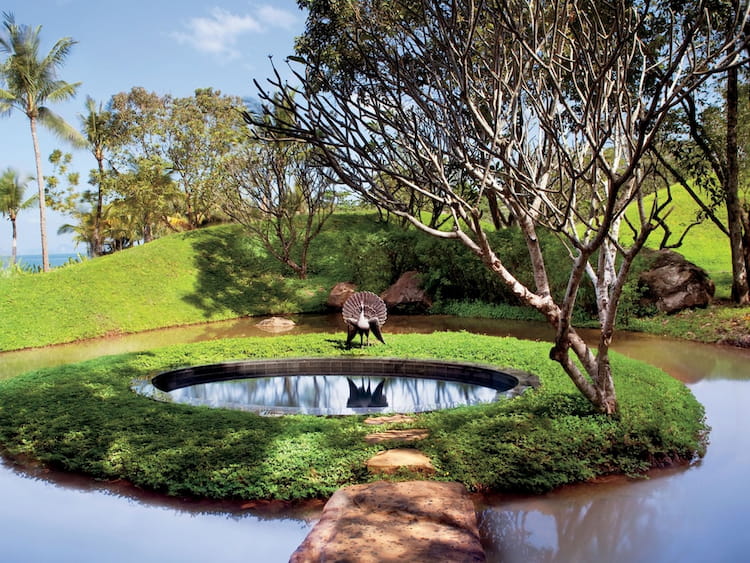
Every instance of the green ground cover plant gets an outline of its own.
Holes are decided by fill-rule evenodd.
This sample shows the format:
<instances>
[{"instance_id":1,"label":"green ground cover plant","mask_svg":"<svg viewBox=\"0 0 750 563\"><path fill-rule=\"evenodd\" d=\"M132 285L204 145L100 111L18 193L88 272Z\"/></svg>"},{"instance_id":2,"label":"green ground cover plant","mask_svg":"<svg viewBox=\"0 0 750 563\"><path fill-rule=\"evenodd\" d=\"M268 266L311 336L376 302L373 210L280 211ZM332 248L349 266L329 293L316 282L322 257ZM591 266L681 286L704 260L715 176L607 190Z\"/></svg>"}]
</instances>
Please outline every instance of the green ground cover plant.
<instances>
[{"instance_id":1,"label":"green ground cover plant","mask_svg":"<svg viewBox=\"0 0 750 563\"><path fill-rule=\"evenodd\" d=\"M412 426L428 428L431 436L418 445L432 460L437 470L436 479L461 481L473 490L538 492L612 473L640 474L648 468L704 455L706 429L702 407L685 386L652 366L613 355L621 412L617 419L599 416L552 361L547 360L548 344L460 333L437 333L430 335L391 335L388 346L345 350L343 338L324 334L226 340L167 347L146 352L114 356L29 373L0 382L0 443L7 454L56 468L84 473L98 479L126 479L137 486L173 495L251 499L298 499L325 497L341 486L375 479L365 471L365 461L385 446L364 443L367 429L360 416L330 417L299 416L263 417L250 413L158 402L131 391L132 380L177 367L237 359L341 355L452 359L526 370L539 376L542 386L513 400L418 415Z\"/></svg>"}]
</instances>

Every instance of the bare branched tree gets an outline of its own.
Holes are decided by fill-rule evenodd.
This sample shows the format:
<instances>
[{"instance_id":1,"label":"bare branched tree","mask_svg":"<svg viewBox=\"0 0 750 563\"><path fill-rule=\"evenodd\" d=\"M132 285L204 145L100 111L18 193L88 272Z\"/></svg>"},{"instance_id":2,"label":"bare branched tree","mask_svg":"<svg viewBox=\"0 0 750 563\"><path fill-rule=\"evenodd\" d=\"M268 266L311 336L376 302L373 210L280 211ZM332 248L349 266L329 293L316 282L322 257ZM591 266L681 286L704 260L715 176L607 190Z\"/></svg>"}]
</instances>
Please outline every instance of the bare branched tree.
<instances>
[{"instance_id":1,"label":"bare branched tree","mask_svg":"<svg viewBox=\"0 0 750 563\"><path fill-rule=\"evenodd\" d=\"M231 218L257 237L272 256L292 269L300 279L305 279L308 273L310 245L334 210L336 203L336 195L332 183L320 165L315 160L312 150L293 143L254 139L253 133L224 163L225 170L230 180L222 191L222 208ZM253 120L252 114L245 113L246 119Z\"/></svg>"},{"instance_id":2,"label":"bare branched tree","mask_svg":"<svg viewBox=\"0 0 750 563\"><path fill-rule=\"evenodd\" d=\"M580 391L602 413L618 412L609 354L619 302L631 264L669 203L653 197L647 200L641 187L647 173L645 156L669 110L710 75L739 62L748 8L737 17L731 35L714 33L711 9L700 0L672 10L673 3L581 0L459 0L386 3L370 0L355 3L348 24L338 26L338 45L344 45L355 66L337 67L336 57L304 50L290 64L301 86L288 89L278 72L268 88L257 85L268 112L283 111L294 118L264 124L269 135L302 141L316 147L341 183L435 237L460 240L506 283L521 301L541 312L557 331L550 357L560 363ZM533 269L534 285L524 285L492 247L487 234L493 209L511 216L524 236ZM553 230L568 247L571 261L568 285L563 295L552 295L538 230ZM601 328L595 349L587 344L571 324L577 293L587 275L594 284ZM404 203L403 190L434 201L451 216L450 228L434 229ZM279 98L268 91L286 93Z\"/></svg>"}]
</instances>

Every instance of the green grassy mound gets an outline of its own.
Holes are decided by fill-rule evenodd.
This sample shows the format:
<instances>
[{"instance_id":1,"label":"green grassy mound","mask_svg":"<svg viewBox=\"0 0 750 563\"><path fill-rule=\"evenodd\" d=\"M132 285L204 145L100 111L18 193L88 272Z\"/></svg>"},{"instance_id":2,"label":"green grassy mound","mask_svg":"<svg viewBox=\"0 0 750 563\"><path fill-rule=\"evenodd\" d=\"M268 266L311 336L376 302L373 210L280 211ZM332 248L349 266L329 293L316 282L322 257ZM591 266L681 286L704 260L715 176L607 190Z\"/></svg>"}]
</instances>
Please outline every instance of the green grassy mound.
<instances>
[{"instance_id":1,"label":"green grassy mound","mask_svg":"<svg viewBox=\"0 0 750 563\"><path fill-rule=\"evenodd\" d=\"M657 465L703 455L705 428L702 408L685 386L650 366L615 355L613 359L622 414L617 420L596 415L555 363L547 360L547 344L459 333L438 333L430 335L391 335L388 346L344 351L341 338L321 334L253 339L239 339L169 347L141 353L113 356L31 373L0 382L0 446L11 455L101 479L126 479L138 486L174 495L246 499L298 499L328 496L339 487L374 479L365 471L365 461L385 446L365 444L363 436L369 431L358 416L325 418L308 416L265 418L251 413L156 402L130 391L131 381L177 367L234 359L341 355L451 359L518 368L539 375L543 386L513 400L418 415L414 426L430 429L430 437L418 445L434 462L437 479L463 481L471 490L541 491L615 472L635 474Z\"/></svg>"},{"instance_id":2,"label":"green grassy mound","mask_svg":"<svg viewBox=\"0 0 750 563\"><path fill-rule=\"evenodd\" d=\"M136 332L156 328L256 315L317 310L322 307L330 289L328 280L311 279L304 282L288 275L236 226L223 226L169 236L122 252L54 270L47 274L23 275L0 279L0 351L67 342L103 335Z\"/></svg>"},{"instance_id":3,"label":"green grassy mound","mask_svg":"<svg viewBox=\"0 0 750 563\"><path fill-rule=\"evenodd\" d=\"M0 276L0 351L57 344L101 336L256 315L320 312L334 283L351 280L364 289L380 292L405 270L417 269L423 272L423 281L437 301L435 311L451 314L523 319L540 318L530 307L520 307L499 279L457 242L437 240L414 230L404 234L396 225L378 222L375 213L341 211L332 216L310 250L310 276L301 281L272 257L237 225L225 225L172 235L125 251L57 269L49 273ZM708 270L717 283L717 297L728 297L731 284L728 243L712 223L705 222L691 230L679 252ZM688 315L675 335L711 342L723 340L733 341L744 335L750 319L746 312L733 310L707 320ZM492 235L502 256L513 271L529 273L523 242L509 230ZM672 326L674 317L637 320L636 294L629 294L621 306L622 317L628 317L628 328L664 334L661 324ZM668 219L675 234L693 221L698 207L680 190L674 190L674 211ZM565 290L570 258L552 243L548 259L555 289ZM590 314L593 291L586 283L577 303ZM649 239L652 246L662 239L659 230Z\"/></svg>"}]
</instances>

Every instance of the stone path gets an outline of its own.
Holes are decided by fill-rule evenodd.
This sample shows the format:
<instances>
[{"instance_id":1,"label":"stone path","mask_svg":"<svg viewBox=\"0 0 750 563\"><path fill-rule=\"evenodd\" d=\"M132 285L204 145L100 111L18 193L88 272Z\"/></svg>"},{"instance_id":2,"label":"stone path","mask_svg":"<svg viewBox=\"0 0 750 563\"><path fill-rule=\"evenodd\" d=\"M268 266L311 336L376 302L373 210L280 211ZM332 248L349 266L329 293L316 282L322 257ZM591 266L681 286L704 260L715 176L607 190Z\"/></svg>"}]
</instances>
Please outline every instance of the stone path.
<instances>
[{"instance_id":1,"label":"stone path","mask_svg":"<svg viewBox=\"0 0 750 563\"><path fill-rule=\"evenodd\" d=\"M382 416L370 417L364 420L364 423L368 425L381 425L393 423L410 423L416 421L413 417L401 414L395 414L397 415L386 416Z\"/></svg>"},{"instance_id":2,"label":"stone path","mask_svg":"<svg viewBox=\"0 0 750 563\"><path fill-rule=\"evenodd\" d=\"M368 563L413 562L449 562L464 563L485 562L485 555L480 543L474 506L464 486L458 483L423 481L393 482L378 481L369 484L346 487L336 491L326 504L320 520L292 556L289 563L346 562ZM371 473L392 474L403 468L426 475L434 474L435 470L429 458L416 448L395 448L380 452L365 462ZM426 438L430 433L425 429L402 429L369 433L364 439L369 443L379 443L387 441L412 442ZM395 423L412 423L414 418L402 415L367 418L364 423L373 426Z\"/></svg>"},{"instance_id":3,"label":"stone path","mask_svg":"<svg viewBox=\"0 0 750 563\"><path fill-rule=\"evenodd\" d=\"M391 449L378 453L366 462L367 467L370 473L391 474L395 473L400 469L405 469L417 473L428 475L434 474L435 470L429 458L424 454L418 450L411 448L401 448L397 449Z\"/></svg>"},{"instance_id":4,"label":"stone path","mask_svg":"<svg viewBox=\"0 0 750 563\"><path fill-rule=\"evenodd\" d=\"M392 474L403 468L412 471L428 475L433 474L435 470L428 457L418 450L411 448L399 448L381 451L366 462L368 470L372 473ZM364 438L367 443L380 443L388 441L405 442L412 442L424 439L429 435L428 429L405 429L401 430L389 430L371 433ZM363 422L369 425L380 425L392 423L409 423L414 422L415 418L403 415L370 417Z\"/></svg>"},{"instance_id":5,"label":"stone path","mask_svg":"<svg viewBox=\"0 0 750 563\"><path fill-rule=\"evenodd\" d=\"M429 435L429 431L426 429L406 429L402 430L390 430L381 432L371 433L364 437L367 443L381 443L386 441L407 442L416 441L424 439Z\"/></svg>"}]
</instances>

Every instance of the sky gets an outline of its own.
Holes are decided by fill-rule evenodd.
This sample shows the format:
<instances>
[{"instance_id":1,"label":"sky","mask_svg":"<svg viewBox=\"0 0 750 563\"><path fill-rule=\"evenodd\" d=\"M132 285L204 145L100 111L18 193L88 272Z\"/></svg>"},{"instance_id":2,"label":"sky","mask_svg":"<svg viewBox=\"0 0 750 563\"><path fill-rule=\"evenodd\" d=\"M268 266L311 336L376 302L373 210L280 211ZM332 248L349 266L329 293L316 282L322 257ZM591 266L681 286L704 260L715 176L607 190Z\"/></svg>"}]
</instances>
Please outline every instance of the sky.
<instances>
[{"instance_id":1,"label":"sky","mask_svg":"<svg viewBox=\"0 0 750 563\"><path fill-rule=\"evenodd\" d=\"M16 23L41 27L41 56L46 55L58 39L71 36L76 42L57 78L71 83L81 82L76 99L49 107L76 127L80 127L80 115L84 113L86 96L104 104L115 94L138 86L161 95L191 96L197 88L212 88L225 94L243 97L256 97L253 79L262 82L273 74L270 58L283 70L285 58L293 53L294 38L304 31L305 13L298 8L295 0L181 0L177 2L129 0L5 0L1 12L14 14ZM10 116L0 117L0 171L12 167L23 175L35 175L34 154L27 117L14 111ZM74 151L54 136L42 130L39 135L44 175L52 171L47 158L54 149L73 152L73 169L81 173L81 182L85 184L89 170L97 164L87 151ZM38 207L20 212L18 222L18 254L41 254ZM83 245L76 247L70 235L57 235L58 227L72 220L47 208L49 253L86 252ZM12 238L10 221L0 216L0 256L9 256ZM36 193L36 182L29 182L27 196Z\"/></svg>"}]
</instances>

